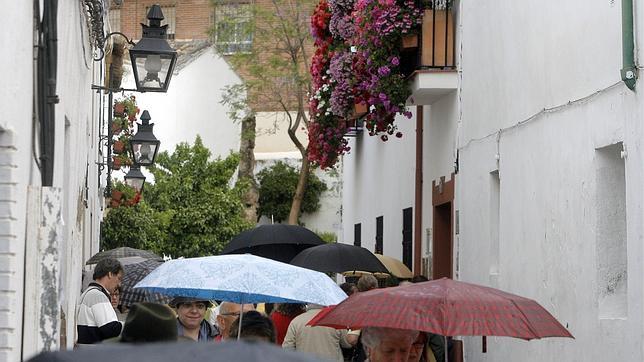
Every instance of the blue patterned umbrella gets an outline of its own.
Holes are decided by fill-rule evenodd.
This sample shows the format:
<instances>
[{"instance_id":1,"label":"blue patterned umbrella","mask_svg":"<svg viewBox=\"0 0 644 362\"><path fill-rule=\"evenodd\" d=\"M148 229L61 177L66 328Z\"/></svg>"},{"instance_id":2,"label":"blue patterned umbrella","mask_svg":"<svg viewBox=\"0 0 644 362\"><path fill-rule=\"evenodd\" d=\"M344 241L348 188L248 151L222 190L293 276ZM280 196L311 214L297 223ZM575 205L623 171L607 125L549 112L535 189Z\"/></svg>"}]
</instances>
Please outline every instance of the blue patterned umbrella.
<instances>
[{"instance_id":1,"label":"blue patterned umbrella","mask_svg":"<svg viewBox=\"0 0 644 362\"><path fill-rule=\"evenodd\" d=\"M170 260L161 265L139 282L135 287L168 295L201 298L205 300L220 300L238 303L313 303L321 305L338 304L348 296L325 274L249 254L226 255Z\"/></svg>"}]
</instances>

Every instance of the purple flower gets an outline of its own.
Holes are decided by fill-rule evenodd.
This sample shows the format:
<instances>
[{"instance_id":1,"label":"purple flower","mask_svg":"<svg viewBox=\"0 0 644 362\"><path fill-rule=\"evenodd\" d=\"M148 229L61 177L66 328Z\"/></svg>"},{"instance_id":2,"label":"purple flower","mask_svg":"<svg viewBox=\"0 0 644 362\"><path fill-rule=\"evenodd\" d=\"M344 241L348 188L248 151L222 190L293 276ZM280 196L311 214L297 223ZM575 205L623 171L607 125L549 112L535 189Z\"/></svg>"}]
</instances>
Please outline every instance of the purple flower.
<instances>
[{"instance_id":1,"label":"purple flower","mask_svg":"<svg viewBox=\"0 0 644 362\"><path fill-rule=\"evenodd\" d=\"M386 66L383 66L378 68L378 74L381 76L386 76L390 74L390 68Z\"/></svg>"},{"instance_id":2,"label":"purple flower","mask_svg":"<svg viewBox=\"0 0 644 362\"><path fill-rule=\"evenodd\" d=\"M395 66L398 66L400 64L399 59L398 57L393 57L391 60L391 64Z\"/></svg>"}]
</instances>

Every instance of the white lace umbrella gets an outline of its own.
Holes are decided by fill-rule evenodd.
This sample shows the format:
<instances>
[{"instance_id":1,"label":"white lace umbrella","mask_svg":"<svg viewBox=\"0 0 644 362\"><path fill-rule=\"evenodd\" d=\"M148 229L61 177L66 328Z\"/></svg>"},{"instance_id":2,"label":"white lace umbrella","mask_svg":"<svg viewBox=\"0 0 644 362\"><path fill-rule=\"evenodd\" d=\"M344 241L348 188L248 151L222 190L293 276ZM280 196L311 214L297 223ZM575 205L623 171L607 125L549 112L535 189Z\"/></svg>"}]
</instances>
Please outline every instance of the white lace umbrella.
<instances>
[{"instance_id":1,"label":"white lace umbrella","mask_svg":"<svg viewBox=\"0 0 644 362\"><path fill-rule=\"evenodd\" d=\"M330 305L337 304L348 297L326 274L248 254L241 255L224 255L172 260L165 262L136 284L135 288L141 288L166 295L198 298L206 300L222 300L240 304L251 303L312 303L322 305Z\"/></svg>"}]
</instances>

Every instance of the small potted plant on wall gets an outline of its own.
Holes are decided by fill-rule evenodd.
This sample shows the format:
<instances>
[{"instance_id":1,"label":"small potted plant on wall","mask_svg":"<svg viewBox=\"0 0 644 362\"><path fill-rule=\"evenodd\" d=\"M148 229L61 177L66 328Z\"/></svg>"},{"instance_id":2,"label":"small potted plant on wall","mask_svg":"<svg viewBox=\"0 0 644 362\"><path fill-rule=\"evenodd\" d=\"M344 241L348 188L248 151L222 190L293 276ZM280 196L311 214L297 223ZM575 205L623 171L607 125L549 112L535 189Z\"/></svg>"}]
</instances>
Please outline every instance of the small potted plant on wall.
<instances>
[{"instance_id":1,"label":"small potted plant on wall","mask_svg":"<svg viewBox=\"0 0 644 362\"><path fill-rule=\"evenodd\" d=\"M138 203L141 199L141 195L133 188L122 182L117 180L112 181L113 184L110 201L109 200L110 207L115 208L122 206L132 206Z\"/></svg>"}]
</instances>

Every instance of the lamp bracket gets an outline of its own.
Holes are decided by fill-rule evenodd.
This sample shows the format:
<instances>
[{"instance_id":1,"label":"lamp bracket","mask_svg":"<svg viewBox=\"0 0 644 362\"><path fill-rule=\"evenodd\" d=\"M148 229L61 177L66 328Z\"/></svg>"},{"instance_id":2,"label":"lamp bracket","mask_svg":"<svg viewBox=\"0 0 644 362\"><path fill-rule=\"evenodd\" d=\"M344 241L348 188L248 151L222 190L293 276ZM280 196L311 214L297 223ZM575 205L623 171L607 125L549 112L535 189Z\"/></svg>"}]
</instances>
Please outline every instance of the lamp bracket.
<instances>
[{"instance_id":1,"label":"lamp bracket","mask_svg":"<svg viewBox=\"0 0 644 362\"><path fill-rule=\"evenodd\" d=\"M115 93L134 92L145 93L145 91L140 91L136 89L124 88L117 88L119 89L112 88L96 85L92 85L91 88L93 90Z\"/></svg>"},{"instance_id":2,"label":"lamp bracket","mask_svg":"<svg viewBox=\"0 0 644 362\"><path fill-rule=\"evenodd\" d=\"M94 57L94 61L100 61L104 59L105 53L105 44L109 38L116 35L120 35L126 39L127 43L133 46L136 44L122 32L109 32L104 38L98 47L98 49L100 53L99 57L95 58Z\"/></svg>"}]
</instances>

